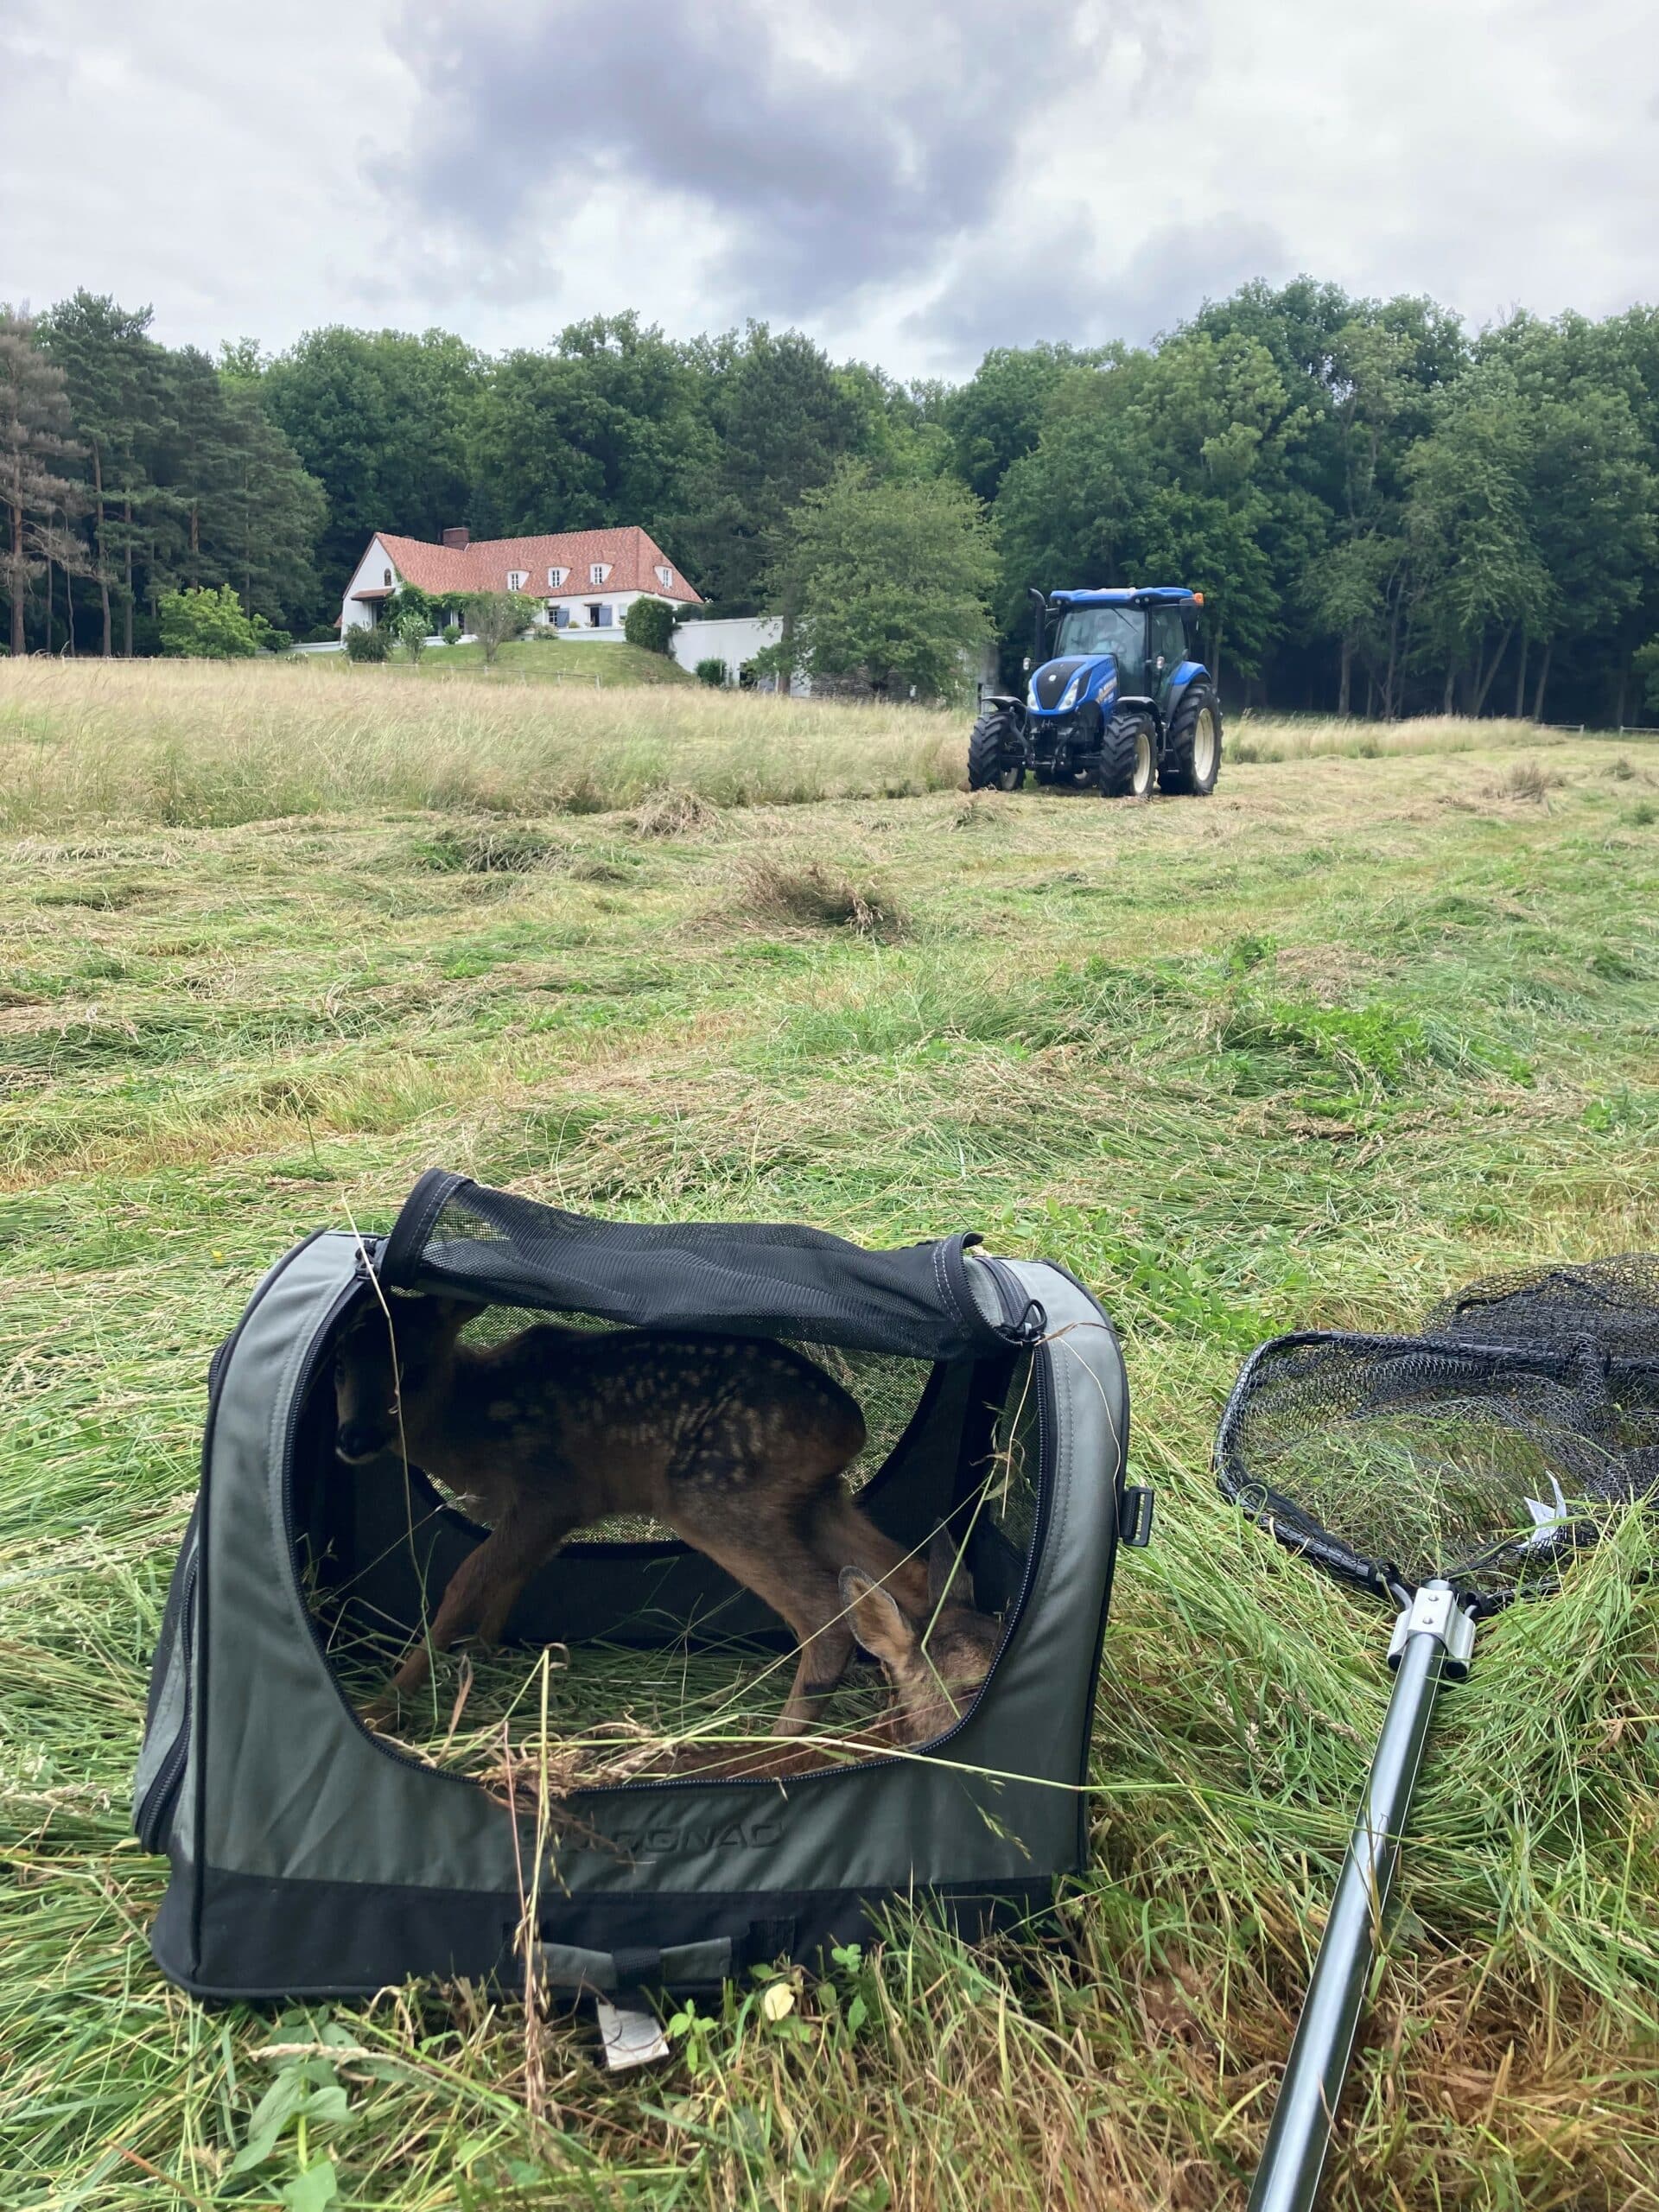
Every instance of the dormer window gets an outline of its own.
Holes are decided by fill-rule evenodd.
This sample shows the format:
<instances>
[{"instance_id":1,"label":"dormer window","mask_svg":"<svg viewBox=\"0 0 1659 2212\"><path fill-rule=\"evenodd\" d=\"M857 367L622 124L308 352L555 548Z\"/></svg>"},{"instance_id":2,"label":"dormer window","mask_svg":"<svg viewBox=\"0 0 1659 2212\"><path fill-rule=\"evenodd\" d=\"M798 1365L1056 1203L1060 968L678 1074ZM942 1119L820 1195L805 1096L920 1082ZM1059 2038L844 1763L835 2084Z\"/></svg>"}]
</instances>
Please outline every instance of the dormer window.
<instances>
[{"instance_id":1,"label":"dormer window","mask_svg":"<svg viewBox=\"0 0 1659 2212\"><path fill-rule=\"evenodd\" d=\"M528 582L528 572L514 569L507 573L507 589L514 592L521 590Z\"/></svg>"},{"instance_id":2,"label":"dormer window","mask_svg":"<svg viewBox=\"0 0 1659 2212\"><path fill-rule=\"evenodd\" d=\"M569 569L560 567L550 567L547 571L547 578L550 588L556 589L562 588L567 581Z\"/></svg>"},{"instance_id":3,"label":"dormer window","mask_svg":"<svg viewBox=\"0 0 1659 2212\"><path fill-rule=\"evenodd\" d=\"M664 564L658 566L656 569L657 577L664 588L671 588L674 582L674 572L671 567Z\"/></svg>"},{"instance_id":4,"label":"dormer window","mask_svg":"<svg viewBox=\"0 0 1659 2212\"><path fill-rule=\"evenodd\" d=\"M589 577L590 586L599 586L604 583L611 572L610 564L600 563L590 565Z\"/></svg>"}]
</instances>

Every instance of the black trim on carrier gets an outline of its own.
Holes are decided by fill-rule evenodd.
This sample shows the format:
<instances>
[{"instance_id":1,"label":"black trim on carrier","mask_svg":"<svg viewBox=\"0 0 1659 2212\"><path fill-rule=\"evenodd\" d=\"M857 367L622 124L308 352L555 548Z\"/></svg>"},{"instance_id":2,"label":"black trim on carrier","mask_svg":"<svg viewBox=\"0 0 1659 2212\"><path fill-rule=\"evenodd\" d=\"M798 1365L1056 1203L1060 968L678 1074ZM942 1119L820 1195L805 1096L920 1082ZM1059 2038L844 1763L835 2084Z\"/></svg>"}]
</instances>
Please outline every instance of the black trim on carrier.
<instances>
[{"instance_id":1,"label":"black trim on carrier","mask_svg":"<svg viewBox=\"0 0 1659 2212\"><path fill-rule=\"evenodd\" d=\"M167 1976L199 1999L259 2002L364 1997L415 1975L522 1988L524 1966L514 1948L524 1907L515 1893L275 1878L200 1868L203 1934L213 1955L235 1954L239 1976L233 1987L197 1979L181 1954L175 1882L152 1930L153 1950ZM621 1960L634 1986L695 1990L781 1958L810 1966L833 1946L873 1940L883 1914L900 1900L890 1888L868 1891L683 1892L544 1899L536 1931L556 1989L604 1986L602 1974L561 1980L557 1953L574 1950ZM912 1895L969 1942L1046 1917L1053 1906L1053 1879L936 1885ZM724 1966L708 1961L676 1961L675 1952L724 1945ZM658 1955L664 1964L660 1980L639 1969L638 1953Z\"/></svg>"}]
</instances>

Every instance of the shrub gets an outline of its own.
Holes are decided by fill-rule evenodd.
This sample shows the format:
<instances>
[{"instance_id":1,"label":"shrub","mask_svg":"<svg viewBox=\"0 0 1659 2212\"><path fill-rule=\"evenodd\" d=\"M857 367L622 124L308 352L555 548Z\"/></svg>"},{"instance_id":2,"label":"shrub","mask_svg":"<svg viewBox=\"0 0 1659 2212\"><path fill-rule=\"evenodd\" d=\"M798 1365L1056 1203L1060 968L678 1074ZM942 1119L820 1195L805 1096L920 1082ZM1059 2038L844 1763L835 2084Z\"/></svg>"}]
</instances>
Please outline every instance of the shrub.
<instances>
[{"instance_id":1,"label":"shrub","mask_svg":"<svg viewBox=\"0 0 1659 2212\"><path fill-rule=\"evenodd\" d=\"M446 645L454 646L461 641L463 632L460 626L452 622L445 626L441 634Z\"/></svg>"},{"instance_id":2,"label":"shrub","mask_svg":"<svg viewBox=\"0 0 1659 2212\"><path fill-rule=\"evenodd\" d=\"M465 603L469 626L482 648L486 665L493 664L502 644L522 638L532 625L536 610L534 603L526 596L514 593L483 593L470 596Z\"/></svg>"},{"instance_id":3,"label":"shrub","mask_svg":"<svg viewBox=\"0 0 1659 2212\"><path fill-rule=\"evenodd\" d=\"M728 681L728 665L722 658L710 657L701 659L696 664L695 673L699 682L712 688L723 688Z\"/></svg>"},{"instance_id":4,"label":"shrub","mask_svg":"<svg viewBox=\"0 0 1659 2212\"><path fill-rule=\"evenodd\" d=\"M245 614L233 589L228 585L217 588L190 589L162 594L156 607L162 651L168 656L226 659L252 657L263 649L273 632L262 616Z\"/></svg>"},{"instance_id":5,"label":"shrub","mask_svg":"<svg viewBox=\"0 0 1659 2212\"><path fill-rule=\"evenodd\" d=\"M627 608L623 626L626 641L632 645L658 654L668 655L676 624L676 610L671 603L652 597L640 597Z\"/></svg>"},{"instance_id":6,"label":"shrub","mask_svg":"<svg viewBox=\"0 0 1659 2212\"><path fill-rule=\"evenodd\" d=\"M350 626L343 632L343 640L347 658L354 663L383 664L389 659L391 640L386 630L378 626Z\"/></svg>"},{"instance_id":7,"label":"shrub","mask_svg":"<svg viewBox=\"0 0 1659 2212\"><path fill-rule=\"evenodd\" d=\"M398 615L391 627L391 632L411 664L417 664L427 644L429 634L429 616L425 611L411 607Z\"/></svg>"}]
</instances>

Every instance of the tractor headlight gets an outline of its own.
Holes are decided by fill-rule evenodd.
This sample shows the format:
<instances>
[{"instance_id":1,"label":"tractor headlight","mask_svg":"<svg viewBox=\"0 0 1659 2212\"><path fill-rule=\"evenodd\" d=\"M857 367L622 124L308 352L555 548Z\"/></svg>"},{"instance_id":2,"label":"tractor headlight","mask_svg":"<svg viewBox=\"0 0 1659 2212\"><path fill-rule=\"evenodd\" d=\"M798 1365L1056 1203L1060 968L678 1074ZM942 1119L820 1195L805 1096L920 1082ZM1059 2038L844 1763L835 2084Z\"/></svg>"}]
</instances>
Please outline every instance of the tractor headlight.
<instances>
[{"instance_id":1,"label":"tractor headlight","mask_svg":"<svg viewBox=\"0 0 1659 2212\"><path fill-rule=\"evenodd\" d=\"M1072 678L1059 702L1059 712L1067 712L1075 708L1078 702L1085 684L1087 670L1079 670Z\"/></svg>"}]
</instances>

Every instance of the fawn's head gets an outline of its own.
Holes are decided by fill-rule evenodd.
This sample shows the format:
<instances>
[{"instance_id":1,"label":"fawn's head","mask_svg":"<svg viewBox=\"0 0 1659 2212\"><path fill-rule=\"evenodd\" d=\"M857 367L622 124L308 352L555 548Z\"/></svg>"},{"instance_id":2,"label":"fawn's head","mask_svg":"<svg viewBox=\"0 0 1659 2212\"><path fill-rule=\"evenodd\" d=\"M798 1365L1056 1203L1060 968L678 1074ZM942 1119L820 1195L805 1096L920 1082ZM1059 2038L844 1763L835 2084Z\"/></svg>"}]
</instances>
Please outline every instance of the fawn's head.
<instances>
[{"instance_id":1,"label":"fawn's head","mask_svg":"<svg viewBox=\"0 0 1659 2212\"><path fill-rule=\"evenodd\" d=\"M450 1384L456 1340L463 1325L481 1309L474 1304L439 1297L393 1296L389 1313L375 1303L346 1332L338 1346L335 1366L337 1458L349 1465L359 1465L399 1446L400 1437L419 1424L423 1413L441 1403Z\"/></svg>"},{"instance_id":2,"label":"fawn's head","mask_svg":"<svg viewBox=\"0 0 1659 2212\"><path fill-rule=\"evenodd\" d=\"M936 1539L929 1557L930 1619L916 1624L885 1587L855 1567L842 1569L838 1583L849 1624L861 1647L880 1662L892 1694L890 1722L896 1743L918 1745L945 1733L965 1713L980 1692L1001 1641L1001 1623L972 1608L947 1539Z\"/></svg>"}]
</instances>

